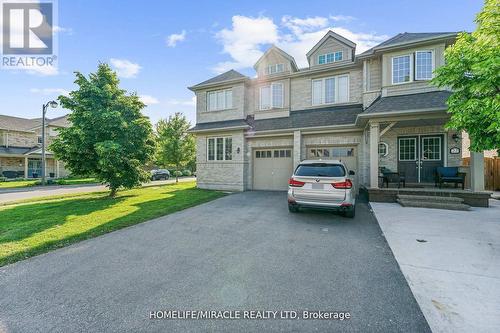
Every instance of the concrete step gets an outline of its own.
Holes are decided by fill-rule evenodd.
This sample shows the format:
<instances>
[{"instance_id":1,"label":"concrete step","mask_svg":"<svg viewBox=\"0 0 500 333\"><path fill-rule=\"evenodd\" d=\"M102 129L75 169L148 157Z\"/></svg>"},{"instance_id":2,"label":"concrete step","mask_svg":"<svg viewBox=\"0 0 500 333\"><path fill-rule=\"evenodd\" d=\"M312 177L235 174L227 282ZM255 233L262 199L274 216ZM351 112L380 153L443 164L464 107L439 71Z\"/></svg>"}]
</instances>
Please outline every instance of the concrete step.
<instances>
[{"instance_id":1,"label":"concrete step","mask_svg":"<svg viewBox=\"0 0 500 333\"><path fill-rule=\"evenodd\" d=\"M428 208L439 209L456 210L469 211L470 206L462 203L456 202L431 201L421 201L417 200L399 199L398 197L397 201L401 206L406 207Z\"/></svg>"},{"instance_id":2,"label":"concrete step","mask_svg":"<svg viewBox=\"0 0 500 333\"><path fill-rule=\"evenodd\" d=\"M398 193L397 198L398 199L423 202L436 202L453 203L457 203L459 204L464 202L464 199L458 197L448 196L432 196L410 195L405 195L399 194Z\"/></svg>"}]
</instances>

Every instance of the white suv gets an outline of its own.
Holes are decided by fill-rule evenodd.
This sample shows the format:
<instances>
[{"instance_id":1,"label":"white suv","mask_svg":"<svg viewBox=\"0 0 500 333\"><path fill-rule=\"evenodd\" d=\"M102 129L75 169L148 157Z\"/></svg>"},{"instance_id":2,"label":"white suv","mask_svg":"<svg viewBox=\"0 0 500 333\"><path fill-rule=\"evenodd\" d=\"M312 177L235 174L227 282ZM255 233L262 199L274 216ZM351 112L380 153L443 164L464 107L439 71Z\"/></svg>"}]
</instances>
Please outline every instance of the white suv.
<instances>
[{"instance_id":1,"label":"white suv","mask_svg":"<svg viewBox=\"0 0 500 333\"><path fill-rule=\"evenodd\" d=\"M305 160L298 165L289 181L288 194L288 206L290 212L297 212L300 207L321 208L335 210L340 212L344 215L351 218L355 216L355 196L356 192L354 187L353 180L349 177L354 175L354 171L348 171L346 167L341 161L335 160Z\"/></svg>"}]
</instances>

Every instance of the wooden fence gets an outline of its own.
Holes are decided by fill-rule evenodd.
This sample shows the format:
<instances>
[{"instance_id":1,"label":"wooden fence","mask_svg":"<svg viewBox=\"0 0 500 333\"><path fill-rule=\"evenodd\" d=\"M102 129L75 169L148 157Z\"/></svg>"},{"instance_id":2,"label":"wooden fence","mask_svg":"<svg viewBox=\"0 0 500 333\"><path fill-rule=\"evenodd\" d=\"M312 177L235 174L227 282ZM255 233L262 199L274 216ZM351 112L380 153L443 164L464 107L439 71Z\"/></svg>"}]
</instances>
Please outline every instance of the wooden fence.
<instances>
[{"instance_id":1,"label":"wooden fence","mask_svg":"<svg viewBox=\"0 0 500 333\"><path fill-rule=\"evenodd\" d=\"M496 157L490 158L485 157L484 160L485 185L485 189L492 191L496 190L500 190L500 157ZM463 166L470 166L470 159L470 157L463 158Z\"/></svg>"}]
</instances>

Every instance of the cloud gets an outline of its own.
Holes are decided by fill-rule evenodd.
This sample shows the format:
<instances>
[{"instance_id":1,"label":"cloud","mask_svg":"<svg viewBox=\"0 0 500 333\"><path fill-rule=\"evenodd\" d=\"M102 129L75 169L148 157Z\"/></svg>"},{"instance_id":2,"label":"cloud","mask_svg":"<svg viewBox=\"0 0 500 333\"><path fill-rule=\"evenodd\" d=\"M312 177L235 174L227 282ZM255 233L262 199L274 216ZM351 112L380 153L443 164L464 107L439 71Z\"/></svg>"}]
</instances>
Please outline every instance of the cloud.
<instances>
[{"instance_id":1,"label":"cloud","mask_svg":"<svg viewBox=\"0 0 500 333\"><path fill-rule=\"evenodd\" d=\"M34 67L27 69L27 73L29 74L41 76L55 76L59 74L58 68L53 66L34 66ZM20 68L23 69L25 68Z\"/></svg>"},{"instance_id":2,"label":"cloud","mask_svg":"<svg viewBox=\"0 0 500 333\"><path fill-rule=\"evenodd\" d=\"M53 31L56 33L64 33L68 35L72 35L73 34L73 30L72 28L68 28L55 25L53 28Z\"/></svg>"},{"instance_id":3,"label":"cloud","mask_svg":"<svg viewBox=\"0 0 500 333\"><path fill-rule=\"evenodd\" d=\"M263 53L261 47L264 45L278 42L279 38L278 27L271 18L261 16L256 18L237 15L232 17L232 25L231 29L223 29L216 33L215 37L223 46L223 52L229 55L234 61L221 62L214 67L214 71L219 72L223 72L232 68L236 69L240 68L251 67L260 58Z\"/></svg>"},{"instance_id":4,"label":"cloud","mask_svg":"<svg viewBox=\"0 0 500 333\"><path fill-rule=\"evenodd\" d=\"M69 95L69 91L65 89L61 88L31 88L30 91L32 93L46 95L63 95L67 96Z\"/></svg>"},{"instance_id":5,"label":"cloud","mask_svg":"<svg viewBox=\"0 0 500 333\"><path fill-rule=\"evenodd\" d=\"M159 100L154 97L150 95L139 95L139 98L141 102L147 105L159 104Z\"/></svg>"},{"instance_id":6,"label":"cloud","mask_svg":"<svg viewBox=\"0 0 500 333\"><path fill-rule=\"evenodd\" d=\"M331 15L330 14L329 19L336 22L341 21L349 22L356 19L354 18L356 17L345 15Z\"/></svg>"},{"instance_id":7,"label":"cloud","mask_svg":"<svg viewBox=\"0 0 500 333\"><path fill-rule=\"evenodd\" d=\"M329 30L333 31L351 40L357 44L356 52L361 53L387 39L388 36L370 32L355 32L343 26L337 26L333 23L342 21L347 22L355 18L347 15L304 17L306 18L287 16L281 18L279 27L270 17L260 16L256 18L237 15L232 17L232 26L221 30L215 34L216 40L223 45L223 53L228 54L232 60L217 63L213 68L217 74L232 69L251 68L271 43L275 44L294 57L299 67L304 67L308 66L306 54Z\"/></svg>"},{"instance_id":8,"label":"cloud","mask_svg":"<svg viewBox=\"0 0 500 333\"><path fill-rule=\"evenodd\" d=\"M179 34L172 34L167 37L167 46L170 47L176 47L177 43L185 40L186 36L186 32L185 30L181 30L183 31Z\"/></svg>"},{"instance_id":9,"label":"cloud","mask_svg":"<svg viewBox=\"0 0 500 333\"><path fill-rule=\"evenodd\" d=\"M112 58L111 57L110 62L119 77L126 78L132 78L136 77L142 67L138 64L125 59L120 59Z\"/></svg>"},{"instance_id":10,"label":"cloud","mask_svg":"<svg viewBox=\"0 0 500 333\"><path fill-rule=\"evenodd\" d=\"M178 105L191 106L195 106L196 104L196 98L194 95L192 98L188 100L171 99L166 103L173 105Z\"/></svg>"}]
</instances>

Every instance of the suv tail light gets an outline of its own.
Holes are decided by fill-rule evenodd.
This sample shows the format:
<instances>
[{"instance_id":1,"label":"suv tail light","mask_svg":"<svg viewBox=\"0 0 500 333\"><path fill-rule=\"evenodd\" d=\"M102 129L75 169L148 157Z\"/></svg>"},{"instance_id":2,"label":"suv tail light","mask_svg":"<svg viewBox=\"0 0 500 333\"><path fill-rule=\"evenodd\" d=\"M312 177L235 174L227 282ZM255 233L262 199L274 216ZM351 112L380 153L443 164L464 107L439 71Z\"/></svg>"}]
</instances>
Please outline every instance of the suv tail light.
<instances>
[{"instance_id":1,"label":"suv tail light","mask_svg":"<svg viewBox=\"0 0 500 333\"><path fill-rule=\"evenodd\" d=\"M289 186L296 187L300 187L304 186L305 182L300 181L293 179L295 178L290 178L288 182Z\"/></svg>"},{"instance_id":2,"label":"suv tail light","mask_svg":"<svg viewBox=\"0 0 500 333\"><path fill-rule=\"evenodd\" d=\"M339 189L348 189L352 188L352 181L349 179L344 180L346 181L333 183L331 184L334 188Z\"/></svg>"}]
</instances>

